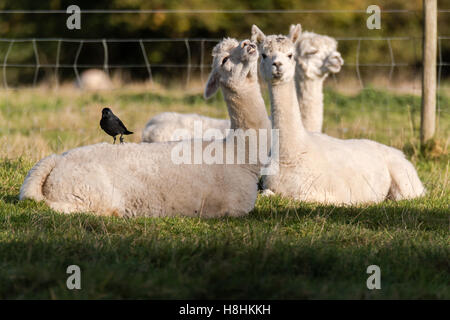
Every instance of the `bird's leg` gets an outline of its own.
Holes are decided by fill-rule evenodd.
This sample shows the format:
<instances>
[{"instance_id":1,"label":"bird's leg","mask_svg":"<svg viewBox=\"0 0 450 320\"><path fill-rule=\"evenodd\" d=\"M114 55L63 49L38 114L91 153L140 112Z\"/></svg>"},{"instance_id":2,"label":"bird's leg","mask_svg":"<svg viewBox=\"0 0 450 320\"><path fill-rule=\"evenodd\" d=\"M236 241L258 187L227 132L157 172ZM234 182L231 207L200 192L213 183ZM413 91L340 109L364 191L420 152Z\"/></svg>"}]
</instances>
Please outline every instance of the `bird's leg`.
<instances>
[{"instance_id":1,"label":"bird's leg","mask_svg":"<svg viewBox=\"0 0 450 320\"><path fill-rule=\"evenodd\" d=\"M116 140L116 136L112 137L114 138L114 140L113 144L115 144Z\"/></svg>"},{"instance_id":2,"label":"bird's leg","mask_svg":"<svg viewBox=\"0 0 450 320\"><path fill-rule=\"evenodd\" d=\"M120 143L122 144L124 142L123 135L122 133L120 136Z\"/></svg>"}]
</instances>

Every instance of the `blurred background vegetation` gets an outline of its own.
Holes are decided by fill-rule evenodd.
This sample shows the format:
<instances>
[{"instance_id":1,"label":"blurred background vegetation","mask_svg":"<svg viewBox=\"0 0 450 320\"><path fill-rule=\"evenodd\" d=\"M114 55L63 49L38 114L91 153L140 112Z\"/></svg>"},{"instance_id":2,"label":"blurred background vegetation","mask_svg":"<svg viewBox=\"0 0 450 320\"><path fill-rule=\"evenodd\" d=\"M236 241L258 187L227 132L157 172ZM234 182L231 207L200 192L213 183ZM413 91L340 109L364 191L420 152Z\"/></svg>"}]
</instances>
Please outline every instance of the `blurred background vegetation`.
<instances>
[{"instance_id":1,"label":"blurred background vegetation","mask_svg":"<svg viewBox=\"0 0 450 320\"><path fill-rule=\"evenodd\" d=\"M56 0L1 0L0 10L36 10L40 9L63 10L73 4L80 6L81 10L92 9L143 10L148 9L191 10L338 10L348 10L348 12L282 13L125 13L95 13L81 14L81 30L70 30L66 28L66 20L69 15L65 13L42 14L16 13L0 13L0 38L74 38L78 39L175 38L221 38L225 36L248 39L252 23L256 24L267 33L287 33L290 23L302 23L303 29L339 38L356 37L413 37L412 39L391 41L395 62L408 64L407 68L397 67L393 76L401 74L414 77L420 73L422 42L422 0L342 0L338 1L324 0L309 1L289 0L264 0L254 1L232 0L213 1L209 0L154 0L150 1L136 0L100 0L94 1ZM187 50L184 42L145 43L150 64L185 64L187 60ZM109 64L145 64L139 43L109 43L108 48ZM389 48L387 40L361 41L359 63L391 63ZM8 64L18 63L35 64L32 42L14 43L8 58ZM104 55L102 43L84 43L78 64L103 64ZM7 80L12 85L33 83L34 67L26 68L7 67ZM382 12L380 30L369 30L366 26L366 8L373 4L379 5L382 10L400 9L408 12ZM57 42L37 42L40 64L55 64ZM341 39L338 47L353 73L358 41ZM73 64L79 44L64 42L61 47L60 64ZM440 12L438 18L438 34L444 36L450 36L450 12ZM186 68L152 68L153 75L157 77L163 73L166 78L185 76ZM191 64L198 65L201 60L201 42L190 42ZM387 67L365 67L361 69L362 76L378 74L388 75L391 69ZM144 79L149 75L144 67L122 71L132 79ZM442 40L442 60L450 63L450 40ZM41 68L38 77L39 81L50 79L54 73L53 68ZM61 79L74 79L74 70L70 68L58 71ZM205 65L210 63L210 51L215 42L205 42ZM9 46L9 42L0 42L0 58L2 63ZM450 0L438 0L438 9L450 9ZM442 67L443 78L450 76L450 67ZM200 70L193 69L194 74Z\"/></svg>"}]
</instances>

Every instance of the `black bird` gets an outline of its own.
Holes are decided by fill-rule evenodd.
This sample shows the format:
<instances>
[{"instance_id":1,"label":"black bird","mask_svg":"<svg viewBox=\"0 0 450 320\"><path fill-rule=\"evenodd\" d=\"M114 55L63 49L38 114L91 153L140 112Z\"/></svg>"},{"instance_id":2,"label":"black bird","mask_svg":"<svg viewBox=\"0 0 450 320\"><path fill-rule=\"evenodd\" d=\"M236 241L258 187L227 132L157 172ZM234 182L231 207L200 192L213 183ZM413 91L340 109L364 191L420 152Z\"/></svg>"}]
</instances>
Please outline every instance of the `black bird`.
<instances>
[{"instance_id":1,"label":"black bird","mask_svg":"<svg viewBox=\"0 0 450 320\"><path fill-rule=\"evenodd\" d=\"M110 108L104 108L102 111L102 117L100 121L100 126L106 133L114 138L114 143L115 145L117 135L120 134L120 143L123 143L123 135L133 134L133 132L128 131L128 130L120 119L116 116L113 113Z\"/></svg>"}]
</instances>

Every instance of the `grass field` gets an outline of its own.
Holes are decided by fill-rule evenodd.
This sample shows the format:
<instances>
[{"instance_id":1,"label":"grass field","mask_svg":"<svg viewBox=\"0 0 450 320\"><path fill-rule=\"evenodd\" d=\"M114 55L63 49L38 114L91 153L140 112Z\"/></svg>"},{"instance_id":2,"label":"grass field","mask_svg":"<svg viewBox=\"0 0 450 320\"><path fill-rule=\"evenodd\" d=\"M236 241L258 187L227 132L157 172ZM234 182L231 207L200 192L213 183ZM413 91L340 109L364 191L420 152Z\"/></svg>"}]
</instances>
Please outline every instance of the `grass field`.
<instances>
[{"instance_id":1,"label":"grass field","mask_svg":"<svg viewBox=\"0 0 450 320\"><path fill-rule=\"evenodd\" d=\"M76 146L113 140L99 129L101 108L109 106L135 134L127 137L127 141L139 141L142 128L151 116L164 111L194 112L217 117L226 117L226 107L220 96L205 102L198 90L186 91L174 89L145 90L132 87L125 90L101 93L84 93L71 90L52 91L36 90L0 91L0 299L39 299L170 298L217 299L221 298L316 299L320 298L369 299L415 298L450 299L450 229L448 171L449 167L450 97L441 95L437 142L421 153L418 147L418 130L420 122L420 97L396 94L370 88L350 97L333 91L326 90L325 133L342 138L365 137L403 149L416 167L429 192L423 199L344 208L301 203L275 197L258 199L256 207L248 217L203 220L198 218L149 218L127 219L94 216L86 213L63 215L52 211L44 203L18 202L19 189L27 172L37 160L52 153L60 153ZM82 290L69 291L66 287L66 267L73 264L79 265L82 273ZM381 268L381 290L368 290L366 267L375 264Z\"/></svg>"}]
</instances>

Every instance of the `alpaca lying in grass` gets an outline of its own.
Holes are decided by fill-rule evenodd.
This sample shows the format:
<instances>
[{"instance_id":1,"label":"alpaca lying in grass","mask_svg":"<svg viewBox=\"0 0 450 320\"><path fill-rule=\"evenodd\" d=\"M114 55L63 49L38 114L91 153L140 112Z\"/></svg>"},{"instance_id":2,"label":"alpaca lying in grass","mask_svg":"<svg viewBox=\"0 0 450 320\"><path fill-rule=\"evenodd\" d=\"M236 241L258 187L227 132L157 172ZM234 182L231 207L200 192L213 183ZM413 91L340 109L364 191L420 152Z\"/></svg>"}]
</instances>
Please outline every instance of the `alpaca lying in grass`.
<instances>
[{"instance_id":1,"label":"alpaca lying in grass","mask_svg":"<svg viewBox=\"0 0 450 320\"><path fill-rule=\"evenodd\" d=\"M139 216L170 216L177 215L211 217L244 215L253 209L257 194L257 186L261 164L198 164L174 163L173 152L174 148L187 146L189 150L194 151L197 142L190 140L180 142L129 144L116 145L103 143L76 148L59 155L52 155L39 161L29 172L20 190L20 199L43 200L54 210L66 213L75 212L92 212L98 215L113 215L130 217ZM259 129L270 130L271 126L267 115L257 79L257 63L258 53L255 45L248 40L239 43L233 39L225 39L213 49L213 68L205 90L205 96L209 97L221 88L225 97L233 129ZM235 136L226 139L210 142L198 141L202 152L213 143L220 147L226 147ZM233 146L232 152L237 152Z\"/></svg>"},{"instance_id":2,"label":"alpaca lying in grass","mask_svg":"<svg viewBox=\"0 0 450 320\"><path fill-rule=\"evenodd\" d=\"M105 71L97 69L89 69L82 72L80 76L80 81L75 83L75 86L82 90L91 91L112 90L113 86L112 82L109 76Z\"/></svg>"},{"instance_id":3,"label":"alpaca lying in grass","mask_svg":"<svg viewBox=\"0 0 450 320\"><path fill-rule=\"evenodd\" d=\"M313 132L321 132L323 119L323 84L325 80L330 73L336 73L340 71L343 61L340 54L337 50L337 41L330 37L309 32L303 32L296 43L296 54L302 58L298 64L295 78L296 80L296 86L303 123L306 129ZM142 133L142 142L151 142L174 141L180 138L174 135L176 129L187 129L194 137L194 122L201 123L203 131L201 134L207 130L213 128L220 130L225 137L225 131L230 128L230 121L227 119L219 119L203 116L196 114L185 114L173 112L164 112L150 119L146 125ZM290 33L296 27L292 24Z\"/></svg>"},{"instance_id":4,"label":"alpaca lying in grass","mask_svg":"<svg viewBox=\"0 0 450 320\"><path fill-rule=\"evenodd\" d=\"M185 114L173 112L166 112L159 114L149 120L142 133L142 142L153 142L176 141L180 139L176 135L176 131L179 129L184 129L188 130L193 138L201 139L205 131L209 129L219 129L223 136L226 136L226 130L230 129L231 123L229 119L218 119L195 114ZM200 136L195 136L194 127L195 123L202 123L202 132L200 132Z\"/></svg>"},{"instance_id":5,"label":"alpaca lying in grass","mask_svg":"<svg viewBox=\"0 0 450 320\"><path fill-rule=\"evenodd\" d=\"M333 204L351 204L379 202L387 198L398 200L415 198L424 194L425 190L412 164L406 159L401 151L373 141L362 139L340 140L318 133L310 133L304 127L301 120L294 80L296 64L294 56L295 50L294 44L301 34L301 29L298 24L288 37L280 35L267 36L254 25L252 29L252 40L257 42L262 58L260 64L261 75L268 84L270 96L273 122L273 129L279 129L279 174L262 177L264 187L272 192L300 200Z\"/></svg>"}]
</instances>

